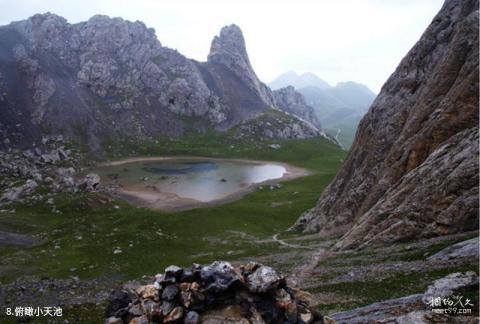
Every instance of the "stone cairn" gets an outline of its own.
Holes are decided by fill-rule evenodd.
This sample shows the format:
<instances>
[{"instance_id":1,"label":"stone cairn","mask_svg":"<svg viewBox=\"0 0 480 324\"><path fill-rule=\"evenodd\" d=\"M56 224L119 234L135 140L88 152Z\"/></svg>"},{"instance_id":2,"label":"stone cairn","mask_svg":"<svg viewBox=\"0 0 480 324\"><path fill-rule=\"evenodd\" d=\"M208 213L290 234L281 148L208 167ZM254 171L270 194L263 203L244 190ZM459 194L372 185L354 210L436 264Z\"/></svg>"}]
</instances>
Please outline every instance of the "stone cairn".
<instances>
[{"instance_id":1,"label":"stone cairn","mask_svg":"<svg viewBox=\"0 0 480 324\"><path fill-rule=\"evenodd\" d=\"M165 269L165 273L156 275L153 283L141 286L134 291L121 290L113 291L110 295L110 302L106 311L106 323L111 324L183 323L187 324L206 323L212 324L231 323L252 323L256 324L271 323L323 323L322 316L309 306L310 294L301 290L288 287L285 279L270 267L255 263L250 263L234 268L230 263L222 261L216 261L206 267L194 264L190 270L185 270L177 266L170 266Z\"/></svg>"}]
</instances>

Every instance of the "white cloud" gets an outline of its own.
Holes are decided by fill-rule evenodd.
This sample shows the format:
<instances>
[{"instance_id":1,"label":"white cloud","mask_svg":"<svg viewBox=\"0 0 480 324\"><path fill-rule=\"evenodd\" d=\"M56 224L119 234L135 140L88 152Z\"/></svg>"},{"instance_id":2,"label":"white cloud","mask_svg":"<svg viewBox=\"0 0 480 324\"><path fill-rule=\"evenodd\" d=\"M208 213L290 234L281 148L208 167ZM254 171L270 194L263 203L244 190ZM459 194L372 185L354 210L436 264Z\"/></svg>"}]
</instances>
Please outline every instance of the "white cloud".
<instances>
[{"instance_id":1,"label":"white cloud","mask_svg":"<svg viewBox=\"0 0 480 324\"><path fill-rule=\"evenodd\" d=\"M403 57L419 38L441 6L444 1L438 0L286 0L265 0L261 1L247 0L174 0L170 1L154 0L78 0L63 1L59 0L0 0L0 24L4 25L11 21L24 19L34 14L49 11L63 16L72 23L85 20L95 14L103 14L122 17L129 20L141 20L149 27L155 28L158 37L164 46L175 48L188 57L202 61L206 59L213 36L218 33L222 26L233 23L239 25L243 30L252 64L262 80L267 81L286 71L313 72L332 84L340 81L351 80L366 84L377 92Z\"/></svg>"}]
</instances>

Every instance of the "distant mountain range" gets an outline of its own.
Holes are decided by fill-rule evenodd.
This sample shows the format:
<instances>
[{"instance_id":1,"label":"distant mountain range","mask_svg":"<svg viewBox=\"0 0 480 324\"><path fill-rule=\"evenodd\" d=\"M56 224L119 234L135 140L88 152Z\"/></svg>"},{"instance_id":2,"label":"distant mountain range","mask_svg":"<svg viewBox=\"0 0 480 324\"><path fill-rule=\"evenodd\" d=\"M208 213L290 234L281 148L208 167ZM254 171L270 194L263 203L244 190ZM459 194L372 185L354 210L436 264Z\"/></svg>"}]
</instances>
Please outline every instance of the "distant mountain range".
<instances>
[{"instance_id":1,"label":"distant mountain range","mask_svg":"<svg viewBox=\"0 0 480 324\"><path fill-rule=\"evenodd\" d=\"M312 73L305 73L299 76L295 71L290 71L281 75L267 85L273 90L286 87L288 86L292 86L298 89L312 86L320 88L329 88L331 87L328 83Z\"/></svg>"},{"instance_id":2,"label":"distant mountain range","mask_svg":"<svg viewBox=\"0 0 480 324\"><path fill-rule=\"evenodd\" d=\"M295 72L291 71L281 75L268 84L273 90L283 87L292 86L305 97L306 103L314 108L315 113L323 128L333 136L337 136L337 140L347 148L352 144L359 121L368 110L376 95L365 85L351 81L338 83L336 86L332 86L311 72L299 75Z\"/></svg>"}]
</instances>

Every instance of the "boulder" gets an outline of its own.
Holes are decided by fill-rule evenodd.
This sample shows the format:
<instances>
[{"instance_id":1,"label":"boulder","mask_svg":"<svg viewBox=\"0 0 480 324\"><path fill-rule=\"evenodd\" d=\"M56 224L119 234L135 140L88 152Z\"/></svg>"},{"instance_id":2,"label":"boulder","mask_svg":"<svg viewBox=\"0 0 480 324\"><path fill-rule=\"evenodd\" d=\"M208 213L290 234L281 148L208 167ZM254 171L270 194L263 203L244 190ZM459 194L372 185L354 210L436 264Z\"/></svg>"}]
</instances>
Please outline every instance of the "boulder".
<instances>
[{"instance_id":1,"label":"boulder","mask_svg":"<svg viewBox=\"0 0 480 324\"><path fill-rule=\"evenodd\" d=\"M41 155L41 160L45 163L53 164L59 161L60 159L60 157L56 151L52 151L52 152L44 154Z\"/></svg>"},{"instance_id":2,"label":"boulder","mask_svg":"<svg viewBox=\"0 0 480 324\"><path fill-rule=\"evenodd\" d=\"M74 168L72 167L65 168L61 167L56 170L56 174L60 176L61 177L72 177L74 176L76 172Z\"/></svg>"},{"instance_id":3,"label":"boulder","mask_svg":"<svg viewBox=\"0 0 480 324\"><path fill-rule=\"evenodd\" d=\"M469 271L464 273L453 273L443 278L436 280L433 284L429 286L422 299L426 305L432 300L432 298L444 297L452 295L455 291L459 289L472 287L479 284L479 279L476 273L472 271Z\"/></svg>"},{"instance_id":4,"label":"boulder","mask_svg":"<svg viewBox=\"0 0 480 324\"><path fill-rule=\"evenodd\" d=\"M35 191L38 186L37 182L33 180L27 180L25 184L8 190L0 197L0 201L15 201L24 196L31 194Z\"/></svg>"},{"instance_id":5,"label":"boulder","mask_svg":"<svg viewBox=\"0 0 480 324\"><path fill-rule=\"evenodd\" d=\"M171 265L165 269L165 275L168 276L179 277L183 273L183 269L175 265Z\"/></svg>"},{"instance_id":6,"label":"boulder","mask_svg":"<svg viewBox=\"0 0 480 324\"><path fill-rule=\"evenodd\" d=\"M131 301L131 299L128 293L123 291L116 290L111 292L108 299L109 303L107 307L106 312L107 317L109 317L113 316L120 310L127 307Z\"/></svg>"},{"instance_id":7,"label":"boulder","mask_svg":"<svg viewBox=\"0 0 480 324\"><path fill-rule=\"evenodd\" d=\"M249 290L256 293L265 293L270 292L276 289L281 281L282 277L278 275L278 274L273 268L266 266L261 266L250 275L248 276L247 281L247 285Z\"/></svg>"},{"instance_id":8,"label":"boulder","mask_svg":"<svg viewBox=\"0 0 480 324\"><path fill-rule=\"evenodd\" d=\"M479 258L479 239L480 238L476 237L459 243L457 243L444 249L429 257L428 260L440 260L444 261L449 260L461 258Z\"/></svg>"},{"instance_id":9,"label":"boulder","mask_svg":"<svg viewBox=\"0 0 480 324\"><path fill-rule=\"evenodd\" d=\"M164 288L161 296L163 300L172 301L174 300L177 295L178 295L179 291L178 287L174 284L170 284L172 285L169 285Z\"/></svg>"},{"instance_id":10,"label":"boulder","mask_svg":"<svg viewBox=\"0 0 480 324\"><path fill-rule=\"evenodd\" d=\"M83 188L87 191L89 191L89 192L98 190L98 188L100 184L100 180L101 180L99 175L95 173L90 173L85 176L85 177L82 184Z\"/></svg>"},{"instance_id":11,"label":"boulder","mask_svg":"<svg viewBox=\"0 0 480 324\"><path fill-rule=\"evenodd\" d=\"M238 282L243 282L243 278L239 274L232 266L229 262L220 261L216 261L208 266L202 268L200 275L203 282L204 282L206 291L220 292L224 291L228 289Z\"/></svg>"},{"instance_id":12,"label":"boulder","mask_svg":"<svg viewBox=\"0 0 480 324\"><path fill-rule=\"evenodd\" d=\"M158 289L152 284L148 285L147 285L140 287L137 291L137 293L141 298L146 299L153 299L158 298Z\"/></svg>"},{"instance_id":13,"label":"boulder","mask_svg":"<svg viewBox=\"0 0 480 324\"><path fill-rule=\"evenodd\" d=\"M179 306L177 307L175 307L164 319L164 323L174 323L181 320L182 319L184 315L184 311L183 307Z\"/></svg>"},{"instance_id":14,"label":"boulder","mask_svg":"<svg viewBox=\"0 0 480 324\"><path fill-rule=\"evenodd\" d=\"M200 320L200 317L198 313L194 311L189 311L186 315L184 320L184 324L198 324Z\"/></svg>"}]
</instances>

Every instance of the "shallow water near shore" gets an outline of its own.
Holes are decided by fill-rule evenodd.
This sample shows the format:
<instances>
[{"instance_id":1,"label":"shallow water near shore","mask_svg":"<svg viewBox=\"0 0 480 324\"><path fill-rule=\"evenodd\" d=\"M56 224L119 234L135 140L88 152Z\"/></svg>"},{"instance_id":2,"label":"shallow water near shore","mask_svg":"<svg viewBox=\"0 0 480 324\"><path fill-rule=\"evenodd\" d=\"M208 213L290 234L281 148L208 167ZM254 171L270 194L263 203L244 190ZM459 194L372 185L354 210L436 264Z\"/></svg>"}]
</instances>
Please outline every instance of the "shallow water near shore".
<instances>
[{"instance_id":1,"label":"shallow water near shore","mask_svg":"<svg viewBox=\"0 0 480 324\"><path fill-rule=\"evenodd\" d=\"M286 172L286 168L279 164L264 162L250 162L234 160L196 159L180 159L176 158L154 161L138 161L115 165L108 165L100 167L97 171L103 179L111 183L116 182L124 189L132 191L144 191L153 194L169 193L185 199L191 199L201 202L208 202L220 199L238 192L253 184L260 183L268 180L281 179Z\"/></svg>"}]
</instances>

